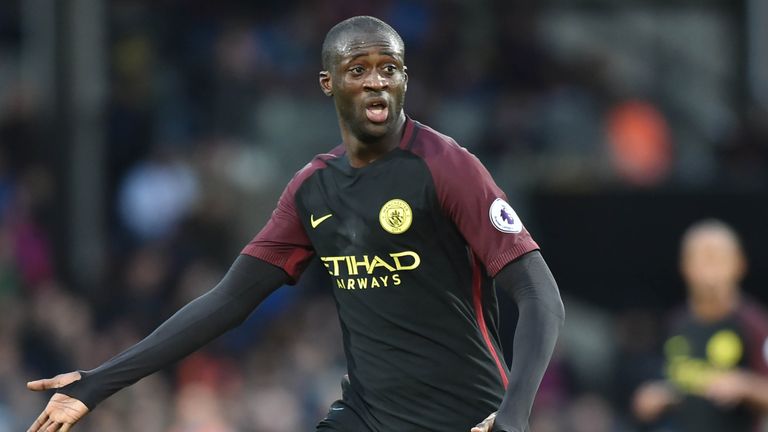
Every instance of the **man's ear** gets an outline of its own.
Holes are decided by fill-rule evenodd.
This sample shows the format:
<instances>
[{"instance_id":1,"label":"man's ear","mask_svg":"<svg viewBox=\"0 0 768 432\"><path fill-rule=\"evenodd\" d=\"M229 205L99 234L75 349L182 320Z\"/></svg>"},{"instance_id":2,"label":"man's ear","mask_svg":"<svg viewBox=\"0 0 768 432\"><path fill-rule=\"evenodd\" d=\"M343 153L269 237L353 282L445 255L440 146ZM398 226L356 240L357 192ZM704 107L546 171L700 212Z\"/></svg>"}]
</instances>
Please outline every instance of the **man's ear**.
<instances>
[{"instance_id":1,"label":"man's ear","mask_svg":"<svg viewBox=\"0 0 768 432\"><path fill-rule=\"evenodd\" d=\"M403 71L405 83L404 81L404 88L407 92L408 76L407 71L407 67L405 66L403 66Z\"/></svg>"},{"instance_id":2,"label":"man's ear","mask_svg":"<svg viewBox=\"0 0 768 432\"><path fill-rule=\"evenodd\" d=\"M319 74L319 82L321 89L326 96L333 96L333 87L331 75L328 71L321 71Z\"/></svg>"}]
</instances>

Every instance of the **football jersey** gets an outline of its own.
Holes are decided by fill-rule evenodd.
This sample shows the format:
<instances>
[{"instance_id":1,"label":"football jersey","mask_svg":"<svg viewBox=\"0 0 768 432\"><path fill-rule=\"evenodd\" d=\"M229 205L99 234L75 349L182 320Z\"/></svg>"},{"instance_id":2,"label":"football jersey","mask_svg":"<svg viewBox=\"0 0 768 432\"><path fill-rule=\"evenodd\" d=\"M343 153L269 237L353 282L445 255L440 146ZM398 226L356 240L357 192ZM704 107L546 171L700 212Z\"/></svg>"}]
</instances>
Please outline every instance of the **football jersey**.
<instances>
[{"instance_id":1,"label":"football jersey","mask_svg":"<svg viewBox=\"0 0 768 432\"><path fill-rule=\"evenodd\" d=\"M747 369L759 374L768 375L768 319L760 307L744 301L735 312L719 322L705 323L698 321L687 311L678 318L671 334L664 347L666 361L665 370L668 379L685 395L680 404L671 412L673 423L683 432L750 432L754 431L759 418L757 414L744 405L727 408L720 407L703 396L708 384L719 373L737 368Z\"/></svg>"},{"instance_id":2,"label":"football jersey","mask_svg":"<svg viewBox=\"0 0 768 432\"><path fill-rule=\"evenodd\" d=\"M399 146L363 168L351 167L343 146L316 157L292 178L267 224L242 252L280 267L296 281L312 256L318 256L328 273L337 306L351 387L343 397L372 431L466 431L499 407L508 381L508 373L499 342L497 301L491 278L513 259L538 248L498 186L477 158L450 138L407 118Z\"/></svg>"}]
</instances>

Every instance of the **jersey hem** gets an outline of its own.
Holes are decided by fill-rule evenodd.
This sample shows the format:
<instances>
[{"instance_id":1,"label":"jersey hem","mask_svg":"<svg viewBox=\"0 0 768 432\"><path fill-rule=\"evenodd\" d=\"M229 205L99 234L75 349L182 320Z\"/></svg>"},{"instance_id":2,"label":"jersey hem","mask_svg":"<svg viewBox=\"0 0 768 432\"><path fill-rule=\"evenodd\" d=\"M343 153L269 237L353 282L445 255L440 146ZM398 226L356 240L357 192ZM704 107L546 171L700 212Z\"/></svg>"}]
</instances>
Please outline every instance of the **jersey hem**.
<instances>
[{"instance_id":1,"label":"jersey hem","mask_svg":"<svg viewBox=\"0 0 768 432\"><path fill-rule=\"evenodd\" d=\"M287 257L282 254L270 251L262 247L253 245L247 245L241 252L241 254L247 255L264 261L277 267L282 269L290 278L289 284L294 285L297 281L300 274L294 262L291 266L292 259L296 254L294 253Z\"/></svg>"},{"instance_id":2,"label":"jersey hem","mask_svg":"<svg viewBox=\"0 0 768 432\"><path fill-rule=\"evenodd\" d=\"M488 263L487 268L489 276L493 277L510 262L529 252L540 249L539 245L534 240L530 239L524 243L519 244L504 252Z\"/></svg>"}]
</instances>

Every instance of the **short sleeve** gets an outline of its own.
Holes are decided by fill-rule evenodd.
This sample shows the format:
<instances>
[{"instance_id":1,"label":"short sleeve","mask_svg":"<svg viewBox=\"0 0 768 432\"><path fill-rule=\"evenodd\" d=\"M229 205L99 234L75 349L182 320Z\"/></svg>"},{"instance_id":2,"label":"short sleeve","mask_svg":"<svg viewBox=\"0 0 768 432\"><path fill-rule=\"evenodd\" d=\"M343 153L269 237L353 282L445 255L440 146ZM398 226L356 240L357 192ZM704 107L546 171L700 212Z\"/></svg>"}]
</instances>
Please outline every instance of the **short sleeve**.
<instances>
[{"instance_id":1,"label":"short sleeve","mask_svg":"<svg viewBox=\"0 0 768 432\"><path fill-rule=\"evenodd\" d=\"M507 264L522 255L539 248L508 201L506 196L496 184L488 171L477 158L465 149L452 142L445 145L443 151L426 159L434 180L439 202L443 209L455 224L474 253L485 266L489 275L494 276Z\"/></svg>"},{"instance_id":2,"label":"short sleeve","mask_svg":"<svg viewBox=\"0 0 768 432\"><path fill-rule=\"evenodd\" d=\"M295 194L300 185L313 171L312 164L308 164L305 168L298 172L284 190L269 220L263 228L244 248L241 253L260 259L283 269L294 282L298 280L314 252L310 241L300 221L295 202Z\"/></svg>"}]
</instances>

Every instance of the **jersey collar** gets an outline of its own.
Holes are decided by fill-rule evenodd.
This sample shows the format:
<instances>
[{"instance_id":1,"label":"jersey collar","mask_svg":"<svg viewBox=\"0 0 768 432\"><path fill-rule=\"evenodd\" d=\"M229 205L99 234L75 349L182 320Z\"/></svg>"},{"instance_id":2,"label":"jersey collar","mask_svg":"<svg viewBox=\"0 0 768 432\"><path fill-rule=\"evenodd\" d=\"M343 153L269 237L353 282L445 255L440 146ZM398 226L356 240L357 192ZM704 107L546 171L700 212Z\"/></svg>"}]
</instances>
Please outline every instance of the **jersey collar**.
<instances>
[{"instance_id":1,"label":"jersey collar","mask_svg":"<svg viewBox=\"0 0 768 432\"><path fill-rule=\"evenodd\" d=\"M398 147L401 149L406 150L410 148L414 137L415 139L417 122L416 122L406 115L405 124L403 134L400 142Z\"/></svg>"}]
</instances>

